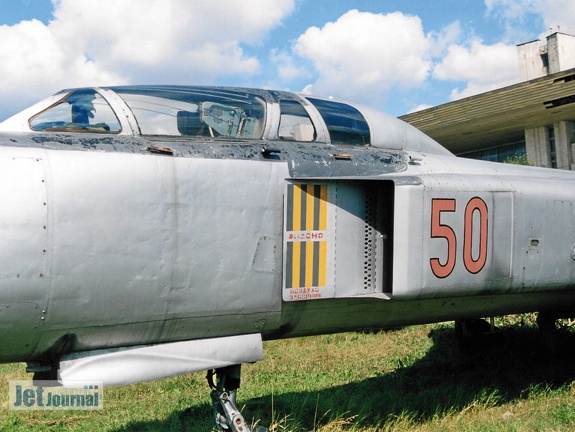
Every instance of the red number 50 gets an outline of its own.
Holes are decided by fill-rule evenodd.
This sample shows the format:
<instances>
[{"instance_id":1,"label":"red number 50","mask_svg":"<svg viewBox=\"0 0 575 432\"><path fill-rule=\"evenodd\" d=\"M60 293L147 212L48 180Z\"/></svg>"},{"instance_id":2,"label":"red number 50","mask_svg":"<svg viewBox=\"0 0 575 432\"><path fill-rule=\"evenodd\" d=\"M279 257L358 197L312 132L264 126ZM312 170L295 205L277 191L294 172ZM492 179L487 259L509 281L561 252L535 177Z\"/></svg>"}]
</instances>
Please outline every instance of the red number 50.
<instances>
[{"instance_id":1,"label":"red number 50","mask_svg":"<svg viewBox=\"0 0 575 432\"><path fill-rule=\"evenodd\" d=\"M485 202L479 197L474 197L467 203L464 216L463 261L464 265L468 272L475 274L481 271L485 265L487 258L488 247L487 243L488 237L488 208ZM433 199L431 213L431 238L444 238L447 242L447 258L443 264L439 258L430 258L430 265L434 275L439 278L444 278L450 275L454 269L456 263L457 237L455 232L451 226L441 223L441 213L446 212L455 212L456 208L456 203L455 199ZM473 257L473 240L474 217L477 212L479 220L479 246L477 249L477 257Z\"/></svg>"}]
</instances>

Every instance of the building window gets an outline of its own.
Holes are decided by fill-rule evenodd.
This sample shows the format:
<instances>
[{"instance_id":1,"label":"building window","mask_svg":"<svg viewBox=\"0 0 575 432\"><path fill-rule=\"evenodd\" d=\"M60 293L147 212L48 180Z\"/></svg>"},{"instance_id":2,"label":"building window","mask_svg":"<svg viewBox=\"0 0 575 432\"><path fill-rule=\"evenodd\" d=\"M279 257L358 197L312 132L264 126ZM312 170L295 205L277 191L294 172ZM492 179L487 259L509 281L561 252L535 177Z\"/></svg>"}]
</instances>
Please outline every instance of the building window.
<instances>
[{"instance_id":1,"label":"building window","mask_svg":"<svg viewBox=\"0 0 575 432\"><path fill-rule=\"evenodd\" d=\"M551 128L548 128L549 138L549 150L551 165L552 168L557 168L557 158L556 149L555 136L555 132L553 127L549 127Z\"/></svg>"},{"instance_id":2,"label":"building window","mask_svg":"<svg viewBox=\"0 0 575 432\"><path fill-rule=\"evenodd\" d=\"M525 141L522 140L517 142L507 144L502 146L480 150L458 155L466 158L498 162L505 162L513 158L522 156L526 154L526 150Z\"/></svg>"}]
</instances>

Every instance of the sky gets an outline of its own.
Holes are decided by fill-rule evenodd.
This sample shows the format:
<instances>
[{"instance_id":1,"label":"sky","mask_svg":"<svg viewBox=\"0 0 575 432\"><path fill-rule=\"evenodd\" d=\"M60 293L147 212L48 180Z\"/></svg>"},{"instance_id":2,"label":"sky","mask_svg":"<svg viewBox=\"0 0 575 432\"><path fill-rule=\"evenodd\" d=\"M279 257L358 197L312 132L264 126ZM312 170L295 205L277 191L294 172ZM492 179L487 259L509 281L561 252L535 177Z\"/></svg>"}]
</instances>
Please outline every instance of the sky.
<instances>
[{"instance_id":1,"label":"sky","mask_svg":"<svg viewBox=\"0 0 575 432\"><path fill-rule=\"evenodd\" d=\"M441 104L519 82L517 45L538 39L544 44L547 36L555 32L575 34L575 0L179 0L0 0L0 120L5 118L64 88L133 84L223 85L295 91L359 103L380 109L396 116Z\"/></svg>"}]
</instances>

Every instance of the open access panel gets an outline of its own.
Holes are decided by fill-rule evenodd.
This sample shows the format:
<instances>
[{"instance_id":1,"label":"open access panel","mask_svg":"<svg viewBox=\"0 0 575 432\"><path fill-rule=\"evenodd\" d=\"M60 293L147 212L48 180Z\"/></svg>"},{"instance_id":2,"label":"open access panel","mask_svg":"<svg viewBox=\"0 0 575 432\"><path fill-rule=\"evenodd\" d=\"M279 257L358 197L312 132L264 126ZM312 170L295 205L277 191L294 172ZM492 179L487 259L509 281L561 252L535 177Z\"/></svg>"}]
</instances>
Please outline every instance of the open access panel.
<instances>
[{"instance_id":1,"label":"open access panel","mask_svg":"<svg viewBox=\"0 0 575 432\"><path fill-rule=\"evenodd\" d=\"M394 198L394 184L390 181L332 181L314 180L310 181L290 181L286 182L284 210L284 236L283 252L284 259L283 300L293 301L364 296L387 298L391 295Z\"/></svg>"}]
</instances>

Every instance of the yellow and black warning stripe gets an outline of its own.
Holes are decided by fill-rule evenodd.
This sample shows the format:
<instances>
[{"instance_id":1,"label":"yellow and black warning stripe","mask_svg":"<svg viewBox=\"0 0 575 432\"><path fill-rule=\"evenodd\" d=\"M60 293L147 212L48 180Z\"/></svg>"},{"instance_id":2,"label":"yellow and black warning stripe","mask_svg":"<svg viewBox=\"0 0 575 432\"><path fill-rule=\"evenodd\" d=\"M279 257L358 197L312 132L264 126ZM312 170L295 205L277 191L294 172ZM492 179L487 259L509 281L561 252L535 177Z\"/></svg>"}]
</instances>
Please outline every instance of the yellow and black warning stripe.
<instances>
[{"instance_id":1,"label":"yellow and black warning stripe","mask_svg":"<svg viewBox=\"0 0 575 432\"><path fill-rule=\"evenodd\" d=\"M327 273L327 260L328 240L326 234L328 222L328 186L317 184L289 184L287 189L286 212L286 288L320 287L326 285Z\"/></svg>"}]
</instances>

